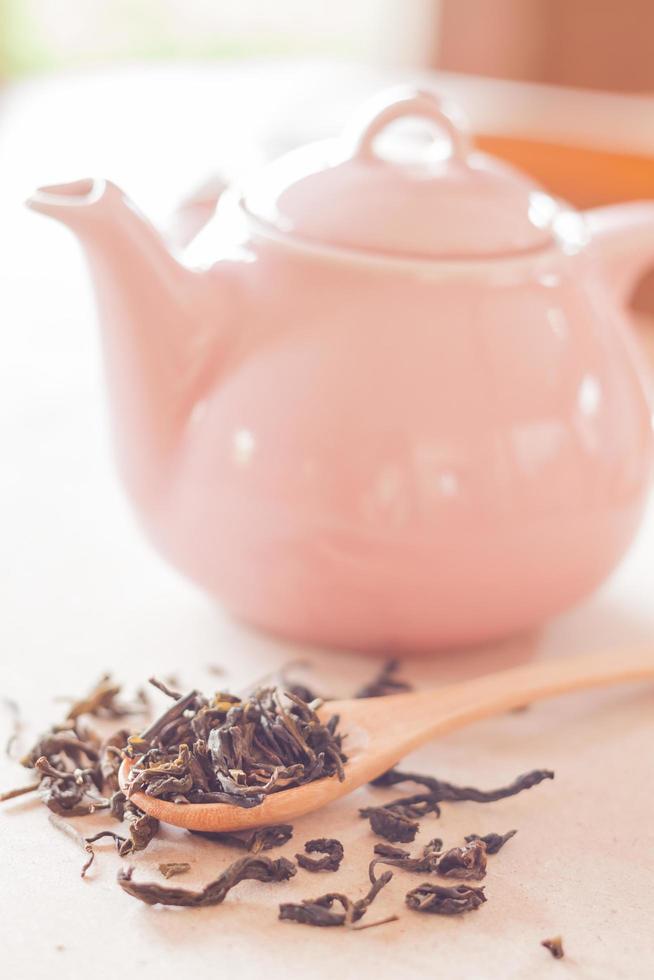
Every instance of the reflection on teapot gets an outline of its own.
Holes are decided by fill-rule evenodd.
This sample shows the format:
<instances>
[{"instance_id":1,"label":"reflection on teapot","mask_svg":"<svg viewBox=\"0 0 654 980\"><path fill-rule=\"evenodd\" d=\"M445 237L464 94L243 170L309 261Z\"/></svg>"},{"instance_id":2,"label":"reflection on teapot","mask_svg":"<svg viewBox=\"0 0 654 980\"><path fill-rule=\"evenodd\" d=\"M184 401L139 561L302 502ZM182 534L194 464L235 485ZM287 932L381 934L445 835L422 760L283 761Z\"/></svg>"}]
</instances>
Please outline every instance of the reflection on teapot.
<instances>
[{"instance_id":1,"label":"reflection on teapot","mask_svg":"<svg viewBox=\"0 0 654 980\"><path fill-rule=\"evenodd\" d=\"M167 251L159 235L111 182L87 180L38 190L28 204L70 226L86 249L97 291L121 471L149 536L162 553L240 618L296 640L366 650L415 652L501 637L537 624L587 594L610 572L630 542L643 511L652 465L652 426L642 367L623 308L628 289L654 256L654 203L628 204L577 214L507 165L473 150L456 112L428 91L394 90L377 100L341 137L294 150L222 196L215 214L180 262ZM394 121L409 116L426 120L434 131L433 143L418 155L384 152L381 141Z\"/></svg>"}]
</instances>

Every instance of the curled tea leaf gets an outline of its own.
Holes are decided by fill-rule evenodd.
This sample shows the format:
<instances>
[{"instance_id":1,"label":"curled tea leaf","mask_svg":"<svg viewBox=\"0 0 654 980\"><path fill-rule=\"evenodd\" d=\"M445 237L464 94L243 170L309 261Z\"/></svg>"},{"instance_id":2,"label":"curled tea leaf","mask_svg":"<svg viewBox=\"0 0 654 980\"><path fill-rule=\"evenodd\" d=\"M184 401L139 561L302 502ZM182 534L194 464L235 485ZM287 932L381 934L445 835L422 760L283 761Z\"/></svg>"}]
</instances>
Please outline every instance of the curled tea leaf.
<instances>
[{"instance_id":1,"label":"curled tea leaf","mask_svg":"<svg viewBox=\"0 0 654 980\"><path fill-rule=\"evenodd\" d=\"M486 791L471 787L461 787L434 777L392 769L371 782L373 786L388 787L404 782L414 782L427 788L430 796L435 802L456 801L493 802L516 795L539 784L543 781L555 778L552 770L533 770L519 776L508 786L493 790Z\"/></svg>"},{"instance_id":2,"label":"curled tea leaf","mask_svg":"<svg viewBox=\"0 0 654 980\"><path fill-rule=\"evenodd\" d=\"M408 843L413 841L419 829L419 822L389 807L380 806L359 809L360 816L368 818L373 832L389 841Z\"/></svg>"},{"instance_id":3,"label":"curled tea leaf","mask_svg":"<svg viewBox=\"0 0 654 980\"><path fill-rule=\"evenodd\" d=\"M296 854L296 860L299 866L306 870L316 872L324 870L334 872L338 870L344 855L344 849L342 844L338 839L324 838L308 840L304 846L306 854ZM317 859L309 857L310 853L319 853L324 856Z\"/></svg>"},{"instance_id":4,"label":"curled tea leaf","mask_svg":"<svg viewBox=\"0 0 654 980\"><path fill-rule=\"evenodd\" d=\"M480 880L485 876L487 863L486 854L486 846L482 841L478 840L469 843L462 847L453 847L439 857L435 867L437 873L445 877Z\"/></svg>"},{"instance_id":5,"label":"curled tea leaf","mask_svg":"<svg viewBox=\"0 0 654 980\"><path fill-rule=\"evenodd\" d=\"M244 880L256 880L262 882L281 882L287 880L296 873L295 865L284 858L273 859L263 856L246 856L234 862L216 879L199 891L168 887L152 882L137 882L133 880L133 868L122 869L118 874L118 884L125 892L149 905L204 907L222 903L230 890Z\"/></svg>"},{"instance_id":6,"label":"curled tea leaf","mask_svg":"<svg viewBox=\"0 0 654 980\"><path fill-rule=\"evenodd\" d=\"M441 813L438 803L431 798L430 794L418 794L400 798L380 806L367 807L359 809L359 815L369 819L371 829L376 834L392 842L410 843L414 840L419 828L419 818L431 812L437 816Z\"/></svg>"},{"instance_id":7,"label":"curled tea leaf","mask_svg":"<svg viewBox=\"0 0 654 980\"><path fill-rule=\"evenodd\" d=\"M435 884L424 883L407 893L405 900L408 907L415 911L432 914L447 915L453 915L476 909L486 901L483 888L464 885L457 885L449 887Z\"/></svg>"}]
</instances>

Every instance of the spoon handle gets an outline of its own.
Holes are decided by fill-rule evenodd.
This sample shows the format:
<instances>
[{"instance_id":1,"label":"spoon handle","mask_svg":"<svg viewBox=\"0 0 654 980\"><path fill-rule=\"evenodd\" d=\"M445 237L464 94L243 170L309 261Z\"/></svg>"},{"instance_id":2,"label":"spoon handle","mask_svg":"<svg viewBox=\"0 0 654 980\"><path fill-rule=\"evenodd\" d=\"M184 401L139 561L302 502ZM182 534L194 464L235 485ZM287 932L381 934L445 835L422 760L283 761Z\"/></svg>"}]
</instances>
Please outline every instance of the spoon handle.
<instances>
[{"instance_id":1,"label":"spoon handle","mask_svg":"<svg viewBox=\"0 0 654 980\"><path fill-rule=\"evenodd\" d=\"M654 652L651 648L552 659L513 668L435 689L411 694L393 696L393 704L397 706L396 716L403 724L403 742L416 747L434 736L536 701L579 690L654 678ZM404 711L399 699L405 700Z\"/></svg>"}]
</instances>

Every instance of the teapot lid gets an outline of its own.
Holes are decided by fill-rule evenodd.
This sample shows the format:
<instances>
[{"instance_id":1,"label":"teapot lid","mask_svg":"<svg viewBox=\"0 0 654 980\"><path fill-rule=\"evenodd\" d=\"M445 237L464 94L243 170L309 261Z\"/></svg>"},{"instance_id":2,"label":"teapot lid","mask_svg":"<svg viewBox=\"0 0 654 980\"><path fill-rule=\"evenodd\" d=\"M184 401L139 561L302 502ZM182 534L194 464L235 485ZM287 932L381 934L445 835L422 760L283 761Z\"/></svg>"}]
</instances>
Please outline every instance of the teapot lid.
<instances>
[{"instance_id":1,"label":"teapot lid","mask_svg":"<svg viewBox=\"0 0 654 980\"><path fill-rule=\"evenodd\" d=\"M541 248L553 242L553 223L562 206L524 175L498 159L473 150L459 112L430 91L397 89L384 93L350 124L339 139L322 141L294 150L265 167L244 191L241 204L250 215L273 230L312 243L408 258L478 258L508 255ZM449 153L443 157L441 140L431 140L427 150L416 157L415 145L399 142L392 157L380 153L379 140L389 125L405 117L425 119L447 140Z\"/></svg>"}]
</instances>

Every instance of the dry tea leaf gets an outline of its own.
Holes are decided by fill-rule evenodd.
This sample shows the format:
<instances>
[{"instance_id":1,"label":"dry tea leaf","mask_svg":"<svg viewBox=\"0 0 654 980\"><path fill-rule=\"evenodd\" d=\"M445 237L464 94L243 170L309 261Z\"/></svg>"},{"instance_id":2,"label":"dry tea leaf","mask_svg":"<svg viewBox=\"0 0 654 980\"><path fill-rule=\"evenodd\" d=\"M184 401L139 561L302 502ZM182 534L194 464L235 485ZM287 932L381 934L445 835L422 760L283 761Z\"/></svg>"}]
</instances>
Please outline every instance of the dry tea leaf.
<instances>
[{"instance_id":1,"label":"dry tea leaf","mask_svg":"<svg viewBox=\"0 0 654 980\"><path fill-rule=\"evenodd\" d=\"M296 854L296 859L299 866L308 871L316 872L324 870L334 872L338 870L345 854L342 843L335 839L321 838L307 841L304 846L306 854ZM306 856L312 853L321 853L323 857L316 859Z\"/></svg>"},{"instance_id":2,"label":"dry tea leaf","mask_svg":"<svg viewBox=\"0 0 654 980\"><path fill-rule=\"evenodd\" d=\"M118 883L125 892L149 905L204 907L222 903L230 890L244 880L256 880L262 882L282 882L296 874L296 866L285 858L273 859L262 856L245 856L234 862L216 879L199 891L168 887L152 882L137 882L133 880L133 866L118 872Z\"/></svg>"},{"instance_id":3,"label":"dry tea leaf","mask_svg":"<svg viewBox=\"0 0 654 980\"><path fill-rule=\"evenodd\" d=\"M415 911L432 914L447 915L453 915L476 909L486 901L483 888L468 886L463 884L449 887L434 884L424 883L407 893L405 900L408 907Z\"/></svg>"},{"instance_id":4,"label":"dry tea leaf","mask_svg":"<svg viewBox=\"0 0 654 980\"><path fill-rule=\"evenodd\" d=\"M442 854L436 863L435 869L438 874L447 877L480 880L485 876L487 863L486 854L486 846L482 841L478 840L469 843L462 847L455 847Z\"/></svg>"},{"instance_id":5,"label":"dry tea leaf","mask_svg":"<svg viewBox=\"0 0 654 980\"><path fill-rule=\"evenodd\" d=\"M163 863L159 864L158 869L163 876L168 879L172 877L186 873L191 869L191 865L186 862L170 862L168 863Z\"/></svg>"},{"instance_id":6,"label":"dry tea leaf","mask_svg":"<svg viewBox=\"0 0 654 980\"><path fill-rule=\"evenodd\" d=\"M418 794L400 798L383 805L363 808L359 809L359 816L369 818L371 830L391 842L409 843L413 841L419 829L419 819L432 811L437 816L441 813L438 803L431 798L430 794Z\"/></svg>"},{"instance_id":7,"label":"dry tea leaf","mask_svg":"<svg viewBox=\"0 0 654 980\"><path fill-rule=\"evenodd\" d=\"M127 736L125 731L116 732L110 739L102 740L82 719L82 715L99 715L116 718L135 711L142 712L147 704L143 697L134 705L122 704L117 698L120 688L106 674L87 696L73 703L64 722L50 727L36 742L20 761L25 768L35 769L40 777L38 787L42 801L54 814L65 817L88 815L110 806L109 796L117 789L117 773ZM0 798L8 799L30 790L25 789Z\"/></svg>"},{"instance_id":8,"label":"dry tea leaf","mask_svg":"<svg viewBox=\"0 0 654 980\"><path fill-rule=\"evenodd\" d=\"M379 787L389 787L404 782L414 782L429 789L429 797L437 802L456 801L493 802L516 795L539 784L544 780L555 778L552 770L534 770L519 776L508 786L493 790L487 791L471 787L461 787L434 777L392 769L372 781L371 785Z\"/></svg>"},{"instance_id":9,"label":"dry tea leaf","mask_svg":"<svg viewBox=\"0 0 654 980\"><path fill-rule=\"evenodd\" d=\"M541 942L541 945L549 950L552 956L557 959L560 959L564 957L564 952L561 936L557 936L550 939L546 939Z\"/></svg>"}]
</instances>

